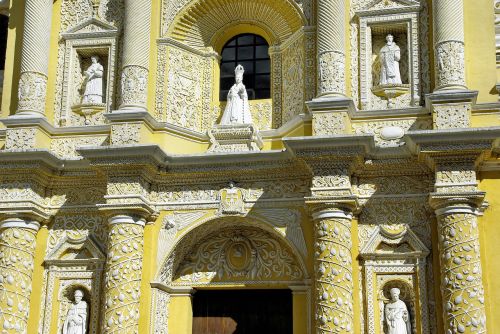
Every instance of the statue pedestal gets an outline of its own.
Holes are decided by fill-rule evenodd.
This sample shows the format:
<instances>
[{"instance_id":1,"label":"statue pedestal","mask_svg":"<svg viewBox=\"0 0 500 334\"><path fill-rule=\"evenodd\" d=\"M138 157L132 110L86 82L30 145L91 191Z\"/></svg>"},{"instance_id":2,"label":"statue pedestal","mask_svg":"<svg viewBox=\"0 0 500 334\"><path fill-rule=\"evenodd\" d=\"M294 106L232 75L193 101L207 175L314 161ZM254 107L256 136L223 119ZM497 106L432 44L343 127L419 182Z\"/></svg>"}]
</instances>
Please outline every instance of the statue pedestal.
<instances>
[{"instance_id":1,"label":"statue pedestal","mask_svg":"<svg viewBox=\"0 0 500 334\"><path fill-rule=\"evenodd\" d=\"M88 117L96 113L100 112L104 112L106 108L106 104L102 103L84 103L86 104L81 104L73 106L72 109L76 114L82 115L85 119L85 124L88 125L90 124L90 119L89 121Z\"/></svg>"},{"instance_id":2,"label":"statue pedestal","mask_svg":"<svg viewBox=\"0 0 500 334\"><path fill-rule=\"evenodd\" d=\"M208 131L208 135L210 139L211 144L208 152L226 152L249 151L260 151L263 145L262 139L257 129L251 124L239 124L235 125L217 125Z\"/></svg>"},{"instance_id":3,"label":"statue pedestal","mask_svg":"<svg viewBox=\"0 0 500 334\"><path fill-rule=\"evenodd\" d=\"M410 86L409 84L385 84L383 85L379 85L372 88L374 94L387 100L388 108L391 109L395 107L393 100L398 97L409 92Z\"/></svg>"}]
</instances>

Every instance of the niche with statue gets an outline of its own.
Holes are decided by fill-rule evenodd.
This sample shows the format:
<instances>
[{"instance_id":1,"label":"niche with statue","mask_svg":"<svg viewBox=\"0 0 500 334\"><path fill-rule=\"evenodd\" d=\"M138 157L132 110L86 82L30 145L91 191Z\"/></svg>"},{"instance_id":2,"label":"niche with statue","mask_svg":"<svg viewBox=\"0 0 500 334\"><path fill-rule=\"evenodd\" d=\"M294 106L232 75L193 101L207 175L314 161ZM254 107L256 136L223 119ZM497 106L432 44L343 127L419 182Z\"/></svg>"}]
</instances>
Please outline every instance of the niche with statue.
<instances>
[{"instance_id":1,"label":"niche with statue","mask_svg":"<svg viewBox=\"0 0 500 334\"><path fill-rule=\"evenodd\" d=\"M111 111L114 106L115 83L118 30L112 26L95 18L91 18L61 34L64 43L63 74L65 79L61 80L63 87L57 87L61 92L60 110L56 110L56 121L58 126L85 126L105 124L104 114Z\"/></svg>"},{"instance_id":2,"label":"niche with statue","mask_svg":"<svg viewBox=\"0 0 500 334\"><path fill-rule=\"evenodd\" d=\"M359 71L360 107L364 110L378 110L419 107L421 98L420 42L419 31L419 23L422 6L420 2L412 0L397 1L388 5L381 0L371 2L356 12L356 17L359 23Z\"/></svg>"}]
</instances>

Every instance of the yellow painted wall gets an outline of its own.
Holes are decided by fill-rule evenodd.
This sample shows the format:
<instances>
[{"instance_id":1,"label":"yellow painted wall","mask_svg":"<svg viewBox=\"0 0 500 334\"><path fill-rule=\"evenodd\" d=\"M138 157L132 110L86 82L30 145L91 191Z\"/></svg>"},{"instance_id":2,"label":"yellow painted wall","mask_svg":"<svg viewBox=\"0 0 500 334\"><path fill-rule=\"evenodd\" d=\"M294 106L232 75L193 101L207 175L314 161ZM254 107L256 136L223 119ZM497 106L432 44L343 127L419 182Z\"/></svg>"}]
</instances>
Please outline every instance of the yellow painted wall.
<instances>
[{"instance_id":1,"label":"yellow painted wall","mask_svg":"<svg viewBox=\"0 0 500 334\"><path fill-rule=\"evenodd\" d=\"M489 333L495 333L500 327L500 242L500 226L499 222L500 212L500 172L484 172L479 175L481 180L480 185L480 189L486 192L486 199L489 203L489 208L485 211L484 216L479 219L481 250L483 274L485 289L485 301L487 321L487 328Z\"/></svg>"},{"instance_id":2,"label":"yellow painted wall","mask_svg":"<svg viewBox=\"0 0 500 334\"><path fill-rule=\"evenodd\" d=\"M496 55L494 21L494 9L492 0L464 0L465 26L466 66L466 74L467 84L469 89L479 91L478 102L481 103L498 101L498 94L495 87L496 81Z\"/></svg>"}]
</instances>

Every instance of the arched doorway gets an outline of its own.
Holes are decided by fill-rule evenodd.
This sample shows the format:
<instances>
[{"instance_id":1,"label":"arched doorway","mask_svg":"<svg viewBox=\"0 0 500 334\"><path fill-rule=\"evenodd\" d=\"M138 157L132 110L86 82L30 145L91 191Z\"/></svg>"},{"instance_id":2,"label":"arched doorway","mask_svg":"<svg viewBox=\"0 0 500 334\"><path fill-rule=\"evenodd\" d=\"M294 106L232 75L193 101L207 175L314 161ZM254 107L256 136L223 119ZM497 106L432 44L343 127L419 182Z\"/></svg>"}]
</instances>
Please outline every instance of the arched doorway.
<instances>
[{"instance_id":1,"label":"arched doorway","mask_svg":"<svg viewBox=\"0 0 500 334\"><path fill-rule=\"evenodd\" d=\"M306 268L300 254L291 243L272 227L262 222L250 221L241 217L225 217L203 223L195 227L178 240L164 262L158 277L162 282L154 283L154 303L153 312L155 317L163 317L163 323L158 322L154 325L168 328L168 333L184 334L199 333L237 334L244 333L267 333L265 327L272 333L306 334L310 315L308 299L309 291Z\"/></svg>"}]
</instances>

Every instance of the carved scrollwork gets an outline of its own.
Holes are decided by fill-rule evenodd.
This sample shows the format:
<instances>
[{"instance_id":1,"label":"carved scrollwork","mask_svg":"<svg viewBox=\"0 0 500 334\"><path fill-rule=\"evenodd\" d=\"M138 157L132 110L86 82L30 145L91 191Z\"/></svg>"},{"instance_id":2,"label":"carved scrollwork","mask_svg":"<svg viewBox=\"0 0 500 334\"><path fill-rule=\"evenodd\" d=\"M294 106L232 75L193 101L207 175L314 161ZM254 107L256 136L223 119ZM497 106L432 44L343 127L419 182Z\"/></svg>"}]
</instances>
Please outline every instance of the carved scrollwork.
<instances>
[{"instance_id":1,"label":"carved scrollwork","mask_svg":"<svg viewBox=\"0 0 500 334\"><path fill-rule=\"evenodd\" d=\"M146 103L147 97L147 88L148 70L140 66L132 65L124 67L122 70L121 83L121 92L122 106L133 106L144 107Z\"/></svg>"},{"instance_id":2,"label":"carved scrollwork","mask_svg":"<svg viewBox=\"0 0 500 334\"><path fill-rule=\"evenodd\" d=\"M436 65L437 87L456 86L465 86L465 56L464 43L459 41L446 41L436 45Z\"/></svg>"},{"instance_id":3,"label":"carved scrollwork","mask_svg":"<svg viewBox=\"0 0 500 334\"><path fill-rule=\"evenodd\" d=\"M35 112L43 114L45 109L45 103L47 84L47 76L41 73L31 72L22 72L20 78L18 92L18 111L22 111Z\"/></svg>"},{"instance_id":4,"label":"carved scrollwork","mask_svg":"<svg viewBox=\"0 0 500 334\"><path fill-rule=\"evenodd\" d=\"M328 51L319 55L319 95L323 95L332 93L339 94L345 94L345 55L342 53L334 51Z\"/></svg>"},{"instance_id":5,"label":"carved scrollwork","mask_svg":"<svg viewBox=\"0 0 500 334\"><path fill-rule=\"evenodd\" d=\"M218 282L257 281L294 281L299 280L304 276L304 272L296 263L292 252L284 245L266 232L255 229L240 229L232 228L207 236L180 265L174 277L175 284L204 284Z\"/></svg>"}]
</instances>

